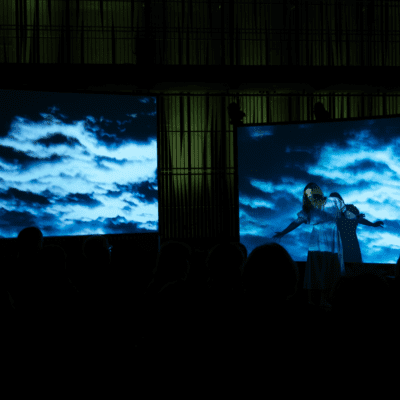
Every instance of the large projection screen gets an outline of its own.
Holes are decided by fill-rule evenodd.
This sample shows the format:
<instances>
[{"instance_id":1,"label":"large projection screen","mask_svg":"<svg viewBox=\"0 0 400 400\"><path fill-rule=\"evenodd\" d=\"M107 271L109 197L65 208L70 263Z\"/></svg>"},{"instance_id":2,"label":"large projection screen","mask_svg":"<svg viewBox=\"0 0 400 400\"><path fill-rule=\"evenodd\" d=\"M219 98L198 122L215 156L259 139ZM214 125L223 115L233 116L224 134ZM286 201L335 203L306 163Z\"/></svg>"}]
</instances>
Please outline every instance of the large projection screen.
<instances>
[{"instance_id":1,"label":"large projection screen","mask_svg":"<svg viewBox=\"0 0 400 400\"><path fill-rule=\"evenodd\" d=\"M255 247L272 241L283 245L294 260L301 262L307 261L308 248L312 225L303 224L280 239L271 239L275 232L283 231L297 216L302 209L303 190L312 181L321 187L324 196L328 196L333 192L339 193L346 204L354 205L369 222L383 221L383 227L377 228L358 224L356 230L363 263L396 264L400 251L400 116L382 118L350 119L337 121L243 126L237 128L239 213L240 240L246 247L249 254Z\"/></svg>"},{"instance_id":2,"label":"large projection screen","mask_svg":"<svg viewBox=\"0 0 400 400\"><path fill-rule=\"evenodd\" d=\"M0 136L0 238L15 238L24 227L33 226L39 227L45 237L154 232L158 231L157 145L157 128L156 97L106 94L62 93L15 90L0 90L1 117Z\"/></svg>"}]
</instances>

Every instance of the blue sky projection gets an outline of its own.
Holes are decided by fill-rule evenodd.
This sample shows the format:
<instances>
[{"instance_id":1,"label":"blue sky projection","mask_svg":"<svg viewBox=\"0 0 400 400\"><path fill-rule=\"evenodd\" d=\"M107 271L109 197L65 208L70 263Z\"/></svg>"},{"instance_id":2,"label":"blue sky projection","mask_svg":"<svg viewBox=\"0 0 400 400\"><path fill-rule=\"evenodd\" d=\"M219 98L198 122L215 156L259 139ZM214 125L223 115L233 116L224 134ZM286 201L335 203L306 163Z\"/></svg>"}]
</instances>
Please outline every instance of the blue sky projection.
<instances>
[{"instance_id":1,"label":"blue sky projection","mask_svg":"<svg viewBox=\"0 0 400 400\"><path fill-rule=\"evenodd\" d=\"M153 231L158 231L157 143L156 99L152 97L93 94L56 93L0 90L1 115L0 120L0 238L17 237L20 230L27 226L38 226L45 236L130 233Z\"/></svg>"},{"instance_id":2,"label":"blue sky projection","mask_svg":"<svg viewBox=\"0 0 400 400\"><path fill-rule=\"evenodd\" d=\"M400 117L371 120L357 120L323 123L238 127L239 208L240 232L240 239L250 253L255 247L270 241L275 232L282 231L295 219L302 208L303 189L310 182L314 182L320 186L326 197L332 192L337 192L343 197L345 204L353 204L364 214L366 219L372 222L379 220L384 222L383 229L359 225L356 230L364 263L396 263L400 252ZM283 245L295 261L307 261L309 237L313 226L303 224L279 240L273 240Z\"/></svg>"}]
</instances>

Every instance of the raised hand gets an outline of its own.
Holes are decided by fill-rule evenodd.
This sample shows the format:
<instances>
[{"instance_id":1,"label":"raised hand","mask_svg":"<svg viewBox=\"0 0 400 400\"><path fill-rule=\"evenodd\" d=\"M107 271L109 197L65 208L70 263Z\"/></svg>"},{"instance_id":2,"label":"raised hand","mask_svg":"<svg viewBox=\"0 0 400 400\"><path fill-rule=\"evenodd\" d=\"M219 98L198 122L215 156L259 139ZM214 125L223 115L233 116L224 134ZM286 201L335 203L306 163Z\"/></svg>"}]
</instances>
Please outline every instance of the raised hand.
<instances>
[{"instance_id":1,"label":"raised hand","mask_svg":"<svg viewBox=\"0 0 400 400\"><path fill-rule=\"evenodd\" d=\"M384 227L381 225L385 224L381 221L377 221L374 223L374 227Z\"/></svg>"}]
</instances>

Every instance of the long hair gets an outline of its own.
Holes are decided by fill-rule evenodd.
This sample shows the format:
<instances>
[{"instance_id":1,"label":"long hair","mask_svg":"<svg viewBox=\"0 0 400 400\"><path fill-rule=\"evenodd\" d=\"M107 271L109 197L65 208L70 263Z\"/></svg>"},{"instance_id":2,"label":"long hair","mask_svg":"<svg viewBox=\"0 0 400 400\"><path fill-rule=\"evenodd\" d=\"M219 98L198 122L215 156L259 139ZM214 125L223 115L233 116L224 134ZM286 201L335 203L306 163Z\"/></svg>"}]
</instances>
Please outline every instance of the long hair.
<instances>
[{"instance_id":1,"label":"long hair","mask_svg":"<svg viewBox=\"0 0 400 400\"><path fill-rule=\"evenodd\" d=\"M308 196L306 192L309 189L311 189L312 198L320 203L322 203L326 202L327 198L328 197L324 197L322 191L318 185L312 182L311 182L304 188L303 195L303 203L302 210L307 214L308 218L308 222L309 224L310 215L310 211L315 208L315 207Z\"/></svg>"},{"instance_id":2,"label":"long hair","mask_svg":"<svg viewBox=\"0 0 400 400\"><path fill-rule=\"evenodd\" d=\"M340 194L336 192L332 192L329 196L330 197L334 197L339 198L344 204L344 201Z\"/></svg>"},{"instance_id":3,"label":"long hair","mask_svg":"<svg viewBox=\"0 0 400 400\"><path fill-rule=\"evenodd\" d=\"M350 211L352 213L356 215L359 215L360 213L359 209L355 206L352 204L346 204L346 211ZM336 192L332 192L329 197L334 197L339 198L344 204L344 201L342 197Z\"/></svg>"}]
</instances>

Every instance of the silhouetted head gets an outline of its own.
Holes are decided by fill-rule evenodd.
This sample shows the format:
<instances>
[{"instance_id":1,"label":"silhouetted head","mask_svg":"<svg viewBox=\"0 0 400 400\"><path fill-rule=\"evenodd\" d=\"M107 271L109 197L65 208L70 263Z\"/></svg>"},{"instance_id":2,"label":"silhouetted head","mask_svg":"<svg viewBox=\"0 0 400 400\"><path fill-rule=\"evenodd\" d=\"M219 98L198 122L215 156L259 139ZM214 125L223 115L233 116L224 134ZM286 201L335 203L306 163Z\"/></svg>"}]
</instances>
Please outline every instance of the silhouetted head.
<instances>
[{"instance_id":1,"label":"silhouetted head","mask_svg":"<svg viewBox=\"0 0 400 400\"><path fill-rule=\"evenodd\" d=\"M18 235L17 241L18 253L18 258L28 258L39 255L43 247L43 235L40 229L36 227L27 227L20 231Z\"/></svg>"},{"instance_id":2,"label":"silhouetted head","mask_svg":"<svg viewBox=\"0 0 400 400\"><path fill-rule=\"evenodd\" d=\"M310 182L305 188L303 192L303 205L302 209L308 214L314 208L319 208L326 203L327 198L323 196L323 192L317 184Z\"/></svg>"},{"instance_id":3,"label":"silhouetted head","mask_svg":"<svg viewBox=\"0 0 400 400\"><path fill-rule=\"evenodd\" d=\"M339 193L335 192L333 192L328 196L331 197L335 197L339 199L343 202L344 202L343 198L341 197Z\"/></svg>"},{"instance_id":4,"label":"silhouetted head","mask_svg":"<svg viewBox=\"0 0 400 400\"><path fill-rule=\"evenodd\" d=\"M297 264L292 258L285 248L279 244L272 242L257 247L251 252L244 265L243 284L247 296L254 298L262 297L266 302L273 303L282 304L299 291L300 279L299 270Z\"/></svg>"}]
</instances>

